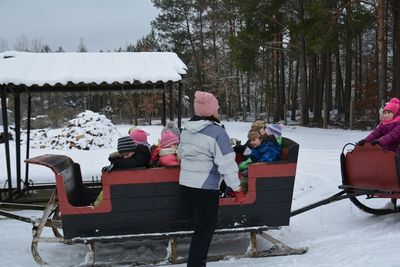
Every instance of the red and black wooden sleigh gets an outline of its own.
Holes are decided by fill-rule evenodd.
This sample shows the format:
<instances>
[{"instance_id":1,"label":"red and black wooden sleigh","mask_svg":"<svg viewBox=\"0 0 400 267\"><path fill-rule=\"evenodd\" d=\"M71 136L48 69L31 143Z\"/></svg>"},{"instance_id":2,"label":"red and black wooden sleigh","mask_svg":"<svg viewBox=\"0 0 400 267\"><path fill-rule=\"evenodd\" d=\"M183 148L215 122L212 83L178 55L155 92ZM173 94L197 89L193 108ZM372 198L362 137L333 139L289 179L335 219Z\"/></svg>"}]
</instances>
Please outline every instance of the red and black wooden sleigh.
<instances>
[{"instance_id":1,"label":"red and black wooden sleigh","mask_svg":"<svg viewBox=\"0 0 400 267\"><path fill-rule=\"evenodd\" d=\"M129 170L116 170L109 173L103 171L102 176L101 188L83 186L79 164L72 161L69 157L62 155L45 155L25 160L31 164L38 164L51 168L55 174L56 182L56 189L48 203L42 219L34 228L34 236L32 244L32 253L36 261L41 264L45 263L38 253L38 242L89 243L93 252L95 242L118 240L129 238L141 238L164 237L169 238L172 245L169 261L173 263L180 262L176 257L175 237L190 235L192 230L189 221L190 210L180 197L179 186L179 168L153 168ZM306 249L294 249L287 246L263 232L269 229L289 225L292 199L299 145L290 139L284 138L282 146L281 161L272 163L250 164L248 171L248 190L243 206L236 204L233 198L220 198L219 219L216 233L250 232L252 248L250 256L255 257L278 255L300 254L305 253ZM262 236L274 245L270 250L257 250L256 243L256 234ZM46 226L52 227L56 238L41 238L42 228ZM92 205L101 189L104 199L98 205ZM227 255L213 257L219 260Z\"/></svg>"},{"instance_id":2,"label":"red and black wooden sleigh","mask_svg":"<svg viewBox=\"0 0 400 267\"><path fill-rule=\"evenodd\" d=\"M342 183L339 187L341 191L334 195L322 200L292 212L290 216L294 216L320 206L348 198L356 206L365 212L377 215L384 215L400 211L396 200L400 198L400 156L394 152L385 150L379 144L373 145L367 142L363 146L349 143L343 147L340 159L341 167Z\"/></svg>"}]
</instances>

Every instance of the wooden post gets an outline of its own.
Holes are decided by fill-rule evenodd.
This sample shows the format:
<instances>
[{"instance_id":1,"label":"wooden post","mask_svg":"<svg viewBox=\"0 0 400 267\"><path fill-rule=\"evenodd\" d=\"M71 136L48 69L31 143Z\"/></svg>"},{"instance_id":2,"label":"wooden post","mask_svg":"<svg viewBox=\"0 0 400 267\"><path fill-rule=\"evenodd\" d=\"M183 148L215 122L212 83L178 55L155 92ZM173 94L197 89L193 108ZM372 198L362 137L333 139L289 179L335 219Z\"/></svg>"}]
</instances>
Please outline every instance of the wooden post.
<instances>
[{"instance_id":1,"label":"wooden post","mask_svg":"<svg viewBox=\"0 0 400 267\"><path fill-rule=\"evenodd\" d=\"M174 102L173 89L173 85L172 81L170 81L168 82L169 94L169 120L172 121L174 120Z\"/></svg>"},{"instance_id":2,"label":"wooden post","mask_svg":"<svg viewBox=\"0 0 400 267\"><path fill-rule=\"evenodd\" d=\"M171 249L170 252L171 254L169 256L169 261L174 264L176 263L177 259L177 246L176 239L174 237L170 237L169 241L170 249Z\"/></svg>"},{"instance_id":3,"label":"wooden post","mask_svg":"<svg viewBox=\"0 0 400 267\"><path fill-rule=\"evenodd\" d=\"M88 245L88 250L89 248L88 255L88 260L92 266L95 266L96 256L96 248L95 241L91 242L89 242Z\"/></svg>"},{"instance_id":4,"label":"wooden post","mask_svg":"<svg viewBox=\"0 0 400 267\"><path fill-rule=\"evenodd\" d=\"M28 159L30 154L30 139L31 121L31 112L32 108L31 106L32 98L30 93L28 93L28 101L27 120L27 132L26 155L26 159ZM26 190L30 190L28 189L29 183L29 165L27 162L25 165L25 178L24 187Z\"/></svg>"},{"instance_id":5,"label":"wooden post","mask_svg":"<svg viewBox=\"0 0 400 267\"><path fill-rule=\"evenodd\" d=\"M15 143L16 163L16 185L18 194L21 193L21 180L22 182L21 175L21 146L20 148L21 139L20 134L21 130L20 123L21 119L20 110L20 94L18 91L14 93L14 105L15 114L14 112L15 122Z\"/></svg>"},{"instance_id":6,"label":"wooden post","mask_svg":"<svg viewBox=\"0 0 400 267\"><path fill-rule=\"evenodd\" d=\"M182 82L179 82L178 87L178 115L177 113L178 119L178 129L181 129L182 110L182 92L183 86Z\"/></svg>"},{"instance_id":7,"label":"wooden post","mask_svg":"<svg viewBox=\"0 0 400 267\"><path fill-rule=\"evenodd\" d=\"M166 124L166 96L167 84L165 83L163 83L162 99L163 103L162 118L161 117L162 125L165 126Z\"/></svg>"},{"instance_id":8,"label":"wooden post","mask_svg":"<svg viewBox=\"0 0 400 267\"><path fill-rule=\"evenodd\" d=\"M252 256L255 257L257 256L257 246L256 233L254 232L252 232L250 233L251 237L252 252Z\"/></svg>"},{"instance_id":9,"label":"wooden post","mask_svg":"<svg viewBox=\"0 0 400 267\"><path fill-rule=\"evenodd\" d=\"M3 129L6 159L7 176L8 186L8 193L9 191L8 200L11 201L12 199L12 187L11 174L10 157L10 153L8 135L9 135L8 128L8 117L6 99L6 89L5 85L0 87L1 99L2 114L3 122Z\"/></svg>"}]
</instances>

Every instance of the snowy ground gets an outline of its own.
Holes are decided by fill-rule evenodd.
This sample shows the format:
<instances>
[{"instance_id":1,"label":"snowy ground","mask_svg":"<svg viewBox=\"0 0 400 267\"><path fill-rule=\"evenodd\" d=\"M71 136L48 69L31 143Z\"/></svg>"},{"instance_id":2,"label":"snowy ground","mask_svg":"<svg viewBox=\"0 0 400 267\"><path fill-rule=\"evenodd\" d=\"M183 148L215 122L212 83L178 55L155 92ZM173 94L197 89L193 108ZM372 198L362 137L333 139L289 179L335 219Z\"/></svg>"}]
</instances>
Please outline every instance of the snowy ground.
<instances>
[{"instance_id":1,"label":"snowy ground","mask_svg":"<svg viewBox=\"0 0 400 267\"><path fill-rule=\"evenodd\" d=\"M367 214L359 210L347 200L342 201L317 208L292 218L289 226L277 230L269 231L269 234L292 247L307 247L309 251L305 255L249 259L230 258L224 261L210 263L206 266L223 267L242 266L246 267L285 266L307 267L312 266L400 266L400 256L398 248L400 237L400 213L379 217ZM339 157L343 145L349 142L354 142L366 136L368 132L333 129L306 128L297 126L287 126L284 130L284 135L300 143L300 150L292 210L299 208L327 197L339 191L337 187L341 183ZM31 228L29 224L0 217L0 266L36 266L30 252ZM165 242L157 241L116 243L102 245L98 252L98 260L129 260L152 259L165 256ZM90 151L71 150L67 151L54 151L43 149L33 149L30 157L47 153L68 155L81 165L84 179L99 176L101 167L107 165L107 155L114 149L105 149ZM52 266L85 266L86 246L81 245L39 244L39 253ZM246 234L224 236L215 236L209 254L238 250L245 251L249 242ZM245 140L250 123L224 122L230 136ZM54 176L46 167L31 166L30 171L33 182L53 182ZM143 126L142 128L150 133L149 139L150 143L155 143L160 134L161 126ZM0 161L0 183L3 184L6 176L5 160ZM188 239L177 240L181 244L178 248L180 254L184 254L188 245ZM118 125L118 131L125 136L130 125ZM27 216L40 216L40 212L22 211L18 213ZM4 146L0 146L0 156L4 158ZM16 147L11 142L11 151ZM260 240L261 246L268 246ZM176 265L181 267L186 265Z\"/></svg>"}]
</instances>

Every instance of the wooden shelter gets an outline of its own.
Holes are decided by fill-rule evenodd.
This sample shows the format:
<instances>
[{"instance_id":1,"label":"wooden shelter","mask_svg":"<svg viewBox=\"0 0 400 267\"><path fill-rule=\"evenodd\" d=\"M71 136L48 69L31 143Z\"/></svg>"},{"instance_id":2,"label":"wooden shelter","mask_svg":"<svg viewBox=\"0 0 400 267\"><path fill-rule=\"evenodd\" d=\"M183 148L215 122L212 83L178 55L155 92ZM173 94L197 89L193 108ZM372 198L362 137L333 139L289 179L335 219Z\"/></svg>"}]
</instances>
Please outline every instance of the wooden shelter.
<instances>
[{"instance_id":1,"label":"wooden shelter","mask_svg":"<svg viewBox=\"0 0 400 267\"><path fill-rule=\"evenodd\" d=\"M19 194L28 187L29 170L27 165L24 180L21 175L21 151L20 147L21 141L21 113L20 94L28 94L28 105L26 158L29 158L29 145L31 110L31 93L42 92L62 93L69 92L88 92L125 91L149 89L162 89L163 100L162 123L166 125L166 94L169 94L169 118L173 121L173 91L175 87L178 91L178 128L181 124L182 75L186 74L186 66L174 52L139 52L109 53L34 53L10 51L0 53L0 87L3 127L4 135L8 136L8 124L6 100L10 96L14 97L15 118L16 168L15 172L16 188L13 187L11 172L9 140L4 140L7 175L8 199L12 201L13 195Z\"/></svg>"}]
</instances>

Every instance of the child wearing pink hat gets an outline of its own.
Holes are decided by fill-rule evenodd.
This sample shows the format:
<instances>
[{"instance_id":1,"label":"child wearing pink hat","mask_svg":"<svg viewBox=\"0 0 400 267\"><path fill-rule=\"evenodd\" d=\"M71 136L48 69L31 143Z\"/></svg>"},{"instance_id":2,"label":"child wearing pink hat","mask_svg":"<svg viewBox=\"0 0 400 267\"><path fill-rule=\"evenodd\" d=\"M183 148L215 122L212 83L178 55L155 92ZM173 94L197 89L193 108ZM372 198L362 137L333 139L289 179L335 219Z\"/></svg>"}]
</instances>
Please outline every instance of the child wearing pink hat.
<instances>
[{"instance_id":1,"label":"child wearing pink hat","mask_svg":"<svg viewBox=\"0 0 400 267\"><path fill-rule=\"evenodd\" d=\"M180 162L177 152L180 141L178 137L171 131L167 130L162 133L160 141L159 159L162 166L177 166L181 163Z\"/></svg>"},{"instance_id":2,"label":"child wearing pink hat","mask_svg":"<svg viewBox=\"0 0 400 267\"><path fill-rule=\"evenodd\" d=\"M149 143L148 145L147 139L148 133L143 130L139 128L131 128L130 132L129 130L129 135L133 141L137 144L144 145L148 147L149 149L150 145Z\"/></svg>"},{"instance_id":3,"label":"child wearing pink hat","mask_svg":"<svg viewBox=\"0 0 400 267\"><path fill-rule=\"evenodd\" d=\"M384 149L396 152L400 144L400 102L398 98L392 98L385 106L383 109L383 113L381 117L381 123L364 139L359 141L358 144L362 146L365 142L369 142L372 144L377 144L383 147Z\"/></svg>"}]
</instances>

